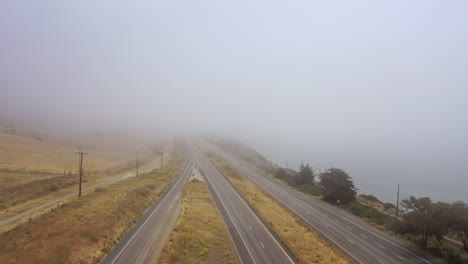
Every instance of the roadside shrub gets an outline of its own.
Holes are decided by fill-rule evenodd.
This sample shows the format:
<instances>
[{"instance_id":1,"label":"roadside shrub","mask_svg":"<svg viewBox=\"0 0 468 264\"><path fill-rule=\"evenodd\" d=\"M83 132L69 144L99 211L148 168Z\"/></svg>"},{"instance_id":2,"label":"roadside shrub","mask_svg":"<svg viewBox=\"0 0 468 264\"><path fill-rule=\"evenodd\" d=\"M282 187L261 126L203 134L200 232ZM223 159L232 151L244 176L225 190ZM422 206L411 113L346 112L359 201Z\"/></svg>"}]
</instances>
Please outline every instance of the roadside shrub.
<instances>
[{"instance_id":1,"label":"roadside shrub","mask_svg":"<svg viewBox=\"0 0 468 264\"><path fill-rule=\"evenodd\" d=\"M134 192L139 195L143 197L147 196L150 192L147 188L143 187L141 187L136 189L135 188Z\"/></svg>"},{"instance_id":2,"label":"roadside shrub","mask_svg":"<svg viewBox=\"0 0 468 264\"><path fill-rule=\"evenodd\" d=\"M96 187L94 191L97 192L102 192L106 191L106 189L102 187Z\"/></svg>"},{"instance_id":3,"label":"roadside shrub","mask_svg":"<svg viewBox=\"0 0 468 264\"><path fill-rule=\"evenodd\" d=\"M350 212L355 215L360 217L364 217L378 224L385 224L386 220L387 218L388 220L388 216L380 212L374 208L360 203L355 203L350 207Z\"/></svg>"},{"instance_id":4,"label":"roadside shrub","mask_svg":"<svg viewBox=\"0 0 468 264\"><path fill-rule=\"evenodd\" d=\"M54 184L53 184L49 186L49 191L55 192L58 191L58 186Z\"/></svg>"},{"instance_id":5,"label":"roadside shrub","mask_svg":"<svg viewBox=\"0 0 468 264\"><path fill-rule=\"evenodd\" d=\"M445 253L447 262L449 264L464 264L460 255L460 251L452 247L447 245L443 245L442 247L442 251Z\"/></svg>"},{"instance_id":6,"label":"roadside shrub","mask_svg":"<svg viewBox=\"0 0 468 264\"><path fill-rule=\"evenodd\" d=\"M154 190L156 189L156 185L154 184L146 184L145 187L149 189Z\"/></svg>"},{"instance_id":7,"label":"roadside shrub","mask_svg":"<svg viewBox=\"0 0 468 264\"><path fill-rule=\"evenodd\" d=\"M395 205L391 203L385 203L384 206L384 210L388 211L388 210L392 209L396 209Z\"/></svg>"},{"instance_id":8,"label":"roadside shrub","mask_svg":"<svg viewBox=\"0 0 468 264\"><path fill-rule=\"evenodd\" d=\"M379 203L381 202L378 198L371 194L370 195L362 194L359 196L361 197L368 201L373 202L379 202Z\"/></svg>"}]
</instances>

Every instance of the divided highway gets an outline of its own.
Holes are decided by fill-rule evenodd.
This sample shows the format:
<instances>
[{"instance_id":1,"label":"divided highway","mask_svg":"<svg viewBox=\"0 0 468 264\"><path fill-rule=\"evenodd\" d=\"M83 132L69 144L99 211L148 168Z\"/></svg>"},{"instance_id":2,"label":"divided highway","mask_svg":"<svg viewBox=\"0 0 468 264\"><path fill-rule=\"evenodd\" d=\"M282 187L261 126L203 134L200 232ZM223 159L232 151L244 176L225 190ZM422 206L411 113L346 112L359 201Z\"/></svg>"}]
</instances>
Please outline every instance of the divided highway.
<instances>
[{"instance_id":1,"label":"divided highway","mask_svg":"<svg viewBox=\"0 0 468 264\"><path fill-rule=\"evenodd\" d=\"M430 256L422 256L418 253L404 245L399 241L389 236L360 220L350 216L333 206L321 201L305 195L289 187L280 184L244 164L238 159L226 153L216 146L211 146L212 150L230 164L252 180L299 217L314 230L327 240L334 246L350 257L356 263L375 263L386 264L419 263L426 264L432 261Z\"/></svg>"},{"instance_id":2,"label":"divided highway","mask_svg":"<svg viewBox=\"0 0 468 264\"><path fill-rule=\"evenodd\" d=\"M154 205L149 208L144 215L110 252L102 263L108 264L123 263L121 264L134 263L154 263L163 247L166 240L172 230L179 213L181 190L184 185L188 180L191 174L194 163L193 157L190 157L176 180L165 192Z\"/></svg>"},{"instance_id":3,"label":"divided highway","mask_svg":"<svg viewBox=\"0 0 468 264\"><path fill-rule=\"evenodd\" d=\"M295 262L278 240L258 217L208 159L207 157L198 150L193 149L193 154L198 163L210 191L221 213L229 231L241 260L243 264L254 263L266 263L270 264L279 263L295 263Z\"/></svg>"}]
</instances>

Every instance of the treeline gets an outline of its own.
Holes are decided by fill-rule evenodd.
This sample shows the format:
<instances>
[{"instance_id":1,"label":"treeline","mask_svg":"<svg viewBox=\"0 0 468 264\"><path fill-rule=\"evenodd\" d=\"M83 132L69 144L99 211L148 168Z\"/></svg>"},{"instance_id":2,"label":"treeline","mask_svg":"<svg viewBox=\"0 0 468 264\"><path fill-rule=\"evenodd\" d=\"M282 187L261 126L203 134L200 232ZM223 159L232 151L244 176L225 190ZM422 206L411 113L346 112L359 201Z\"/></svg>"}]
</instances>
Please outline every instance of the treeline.
<instances>
[{"instance_id":1,"label":"treeline","mask_svg":"<svg viewBox=\"0 0 468 264\"><path fill-rule=\"evenodd\" d=\"M468 205L462 201L451 203L438 202L436 203L432 202L430 198L426 197L418 198L411 196L407 199L403 199L401 203L406 212L403 216L404 221L397 226L399 233L408 234L414 234L419 238L421 248L425 250L429 249L435 253L439 253L439 248L435 247L428 248L430 239L435 240L440 245L444 237L450 234L457 237L463 244L464 251L468 252Z\"/></svg>"},{"instance_id":2,"label":"treeline","mask_svg":"<svg viewBox=\"0 0 468 264\"><path fill-rule=\"evenodd\" d=\"M385 222L390 224L385 226L392 231L401 234L417 243L424 250L428 250L435 255L442 256L446 256L449 263L462 263L459 253L451 247L443 246L442 241L445 236L449 235L456 238L462 242L464 250L468 253L468 205L463 202L455 202L451 204L441 202L433 203L429 197L417 198L412 196L401 201L404 212L401 221L393 220L391 216L379 212L373 208L366 208L375 211L374 215L381 218L385 216ZM331 168L324 172L320 173L314 172L308 164L301 164L299 171L283 168L279 168L274 175L277 178L283 180L289 185L299 190L313 195L320 196L323 200L333 204L341 205L348 209L353 213L359 209L361 214L356 214L362 216L363 204L356 202L356 190L352 178L343 170L336 168Z\"/></svg>"},{"instance_id":3,"label":"treeline","mask_svg":"<svg viewBox=\"0 0 468 264\"><path fill-rule=\"evenodd\" d=\"M275 177L283 180L290 185L308 193L321 196L323 200L335 204L345 204L355 200L356 190L352 178L343 170L336 168L331 168L322 173L317 173L313 171L309 164L301 164L299 171L297 172L291 169L279 168L276 173ZM320 181L316 182L316 177Z\"/></svg>"}]
</instances>

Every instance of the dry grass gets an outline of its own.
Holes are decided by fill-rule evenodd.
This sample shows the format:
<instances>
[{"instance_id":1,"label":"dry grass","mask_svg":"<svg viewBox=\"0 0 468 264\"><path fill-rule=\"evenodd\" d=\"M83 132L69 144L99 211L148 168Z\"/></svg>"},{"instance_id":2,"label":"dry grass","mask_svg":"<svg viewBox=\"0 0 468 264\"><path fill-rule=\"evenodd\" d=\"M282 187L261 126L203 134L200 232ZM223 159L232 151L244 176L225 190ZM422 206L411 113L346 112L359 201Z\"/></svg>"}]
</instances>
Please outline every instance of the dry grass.
<instances>
[{"instance_id":1,"label":"dry grass","mask_svg":"<svg viewBox=\"0 0 468 264\"><path fill-rule=\"evenodd\" d=\"M210 194L206 185L200 181L194 180L185 186L183 192L183 198L181 208L181 214L172 233L159 258L157 263L239 263L234 246L213 199Z\"/></svg>"},{"instance_id":2,"label":"dry grass","mask_svg":"<svg viewBox=\"0 0 468 264\"><path fill-rule=\"evenodd\" d=\"M146 208L156 200L175 177L182 164L182 158L175 158L163 168L137 178L130 178L94 192L80 199L76 199L57 207L48 213L35 218L32 222L21 225L12 230L0 235L0 263L98 263L128 230L143 214Z\"/></svg>"},{"instance_id":3,"label":"dry grass","mask_svg":"<svg viewBox=\"0 0 468 264\"><path fill-rule=\"evenodd\" d=\"M273 229L288 246L299 259L301 263L351 263L348 259L323 240L300 220L288 210L281 206L278 202L265 192L253 182L237 170L230 167L218 160L215 163L222 173L241 194L257 211L260 215Z\"/></svg>"},{"instance_id":4,"label":"dry grass","mask_svg":"<svg viewBox=\"0 0 468 264\"><path fill-rule=\"evenodd\" d=\"M30 171L31 170L44 172L61 173L70 171L77 172L78 156L74 154L78 149L78 144L63 144L40 140L30 137L0 133L0 169L5 169ZM90 143L88 144L79 144L90 154L85 156L84 162L87 170L91 171L98 170L105 170L117 167L126 166L129 162L133 162L135 156L134 147L128 150L108 147ZM143 150L140 152L141 157L146 157L151 154L149 149ZM118 141L115 146L121 145Z\"/></svg>"}]
</instances>

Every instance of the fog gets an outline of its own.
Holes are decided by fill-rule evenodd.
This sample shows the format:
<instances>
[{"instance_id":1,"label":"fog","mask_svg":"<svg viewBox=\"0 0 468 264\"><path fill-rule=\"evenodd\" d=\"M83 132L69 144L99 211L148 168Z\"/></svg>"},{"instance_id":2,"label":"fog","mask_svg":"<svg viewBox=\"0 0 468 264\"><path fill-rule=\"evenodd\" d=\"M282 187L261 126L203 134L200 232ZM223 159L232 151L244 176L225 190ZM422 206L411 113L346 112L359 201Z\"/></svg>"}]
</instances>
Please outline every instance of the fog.
<instances>
[{"instance_id":1,"label":"fog","mask_svg":"<svg viewBox=\"0 0 468 264\"><path fill-rule=\"evenodd\" d=\"M89 130L109 129L138 134L214 134L236 138L248 144L278 164L296 169L302 161L320 169L336 166L350 173L361 191L375 194L386 201L393 201L397 183L401 184L403 195L429 196L435 200L468 200L468 14L468 3L463 1L164 1L7 1L0 2L0 121L50 129Z\"/></svg>"}]
</instances>

